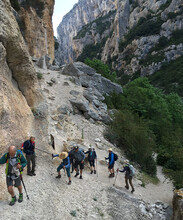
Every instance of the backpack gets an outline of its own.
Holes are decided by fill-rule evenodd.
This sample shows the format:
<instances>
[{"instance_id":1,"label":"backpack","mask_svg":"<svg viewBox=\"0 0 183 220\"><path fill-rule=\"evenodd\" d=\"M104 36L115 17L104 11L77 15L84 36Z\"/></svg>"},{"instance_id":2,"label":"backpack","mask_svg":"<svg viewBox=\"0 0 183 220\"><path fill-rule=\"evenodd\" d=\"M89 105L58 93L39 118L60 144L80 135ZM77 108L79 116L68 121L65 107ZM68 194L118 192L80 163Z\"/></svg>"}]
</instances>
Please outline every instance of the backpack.
<instances>
[{"instance_id":1,"label":"backpack","mask_svg":"<svg viewBox=\"0 0 183 220\"><path fill-rule=\"evenodd\" d=\"M117 161L118 159L118 155L114 153L114 161Z\"/></svg>"},{"instance_id":2,"label":"backpack","mask_svg":"<svg viewBox=\"0 0 183 220\"><path fill-rule=\"evenodd\" d=\"M135 174L135 167L134 169L133 165L129 165L130 171L130 176L132 176L132 178Z\"/></svg>"}]
</instances>

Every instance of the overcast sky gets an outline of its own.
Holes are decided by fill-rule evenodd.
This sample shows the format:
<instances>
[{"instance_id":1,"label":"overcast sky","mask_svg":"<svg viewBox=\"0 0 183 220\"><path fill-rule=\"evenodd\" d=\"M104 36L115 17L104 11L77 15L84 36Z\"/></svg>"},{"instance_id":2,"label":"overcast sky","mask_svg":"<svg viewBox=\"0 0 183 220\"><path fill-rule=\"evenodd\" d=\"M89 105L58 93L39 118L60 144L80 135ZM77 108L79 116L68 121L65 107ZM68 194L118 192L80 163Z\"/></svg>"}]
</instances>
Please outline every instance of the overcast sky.
<instances>
[{"instance_id":1,"label":"overcast sky","mask_svg":"<svg viewBox=\"0 0 183 220\"><path fill-rule=\"evenodd\" d=\"M54 12L52 20L53 21L54 35L57 36L57 34L56 30L58 26L61 21L63 16L71 10L74 5L74 4L78 2L78 0L55 0Z\"/></svg>"}]
</instances>

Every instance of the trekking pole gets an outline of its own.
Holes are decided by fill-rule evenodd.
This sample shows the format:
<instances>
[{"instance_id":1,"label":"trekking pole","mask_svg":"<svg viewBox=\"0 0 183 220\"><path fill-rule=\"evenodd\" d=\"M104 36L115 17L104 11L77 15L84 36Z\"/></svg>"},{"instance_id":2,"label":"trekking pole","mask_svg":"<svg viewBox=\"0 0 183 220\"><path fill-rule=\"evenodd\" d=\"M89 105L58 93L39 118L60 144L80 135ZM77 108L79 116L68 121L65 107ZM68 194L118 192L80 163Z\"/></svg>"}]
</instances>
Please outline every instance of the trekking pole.
<instances>
[{"instance_id":1,"label":"trekking pole","mask_svg":"<svg viewBox=\"0 0 183 220\"><path fill-rule=\"evenodd\" d=\"M96 161L96 166L97 178L98 176L98 170L97 159Z\"/></svg>"},{"instance_id":2,"label":"trekking pole","mask_svg":"<svg viewBox=\"0 0 183 220\"><path fill-rule=\"evenodd\" d=\"M116 175L115 180L113 185L114 187L117 179L118 173L118 169Z\"/></svg>"},{"instance_id":3,"label":"trekking pole","mask_svg":"<svg viewBox=\"0 0 183 220\"><path fill-rule=\"evenodd\" d=\"M46 151L36 148L35 149L37 150L45 153L53 155L52 154L52 153Z\"/></svg>"},{"instance_id":4,"label":"trekking pole","mask_svg":"<svg viewBox=\"0 0 183 220\"><path fill-rule=\"evenodd\" d=\"M20 178L22 182L24 189L26 193L27 198L29 201L29 196L28 196L26 188L22 177L22 174L20 174Z\"/></svg>"}]
</instances>

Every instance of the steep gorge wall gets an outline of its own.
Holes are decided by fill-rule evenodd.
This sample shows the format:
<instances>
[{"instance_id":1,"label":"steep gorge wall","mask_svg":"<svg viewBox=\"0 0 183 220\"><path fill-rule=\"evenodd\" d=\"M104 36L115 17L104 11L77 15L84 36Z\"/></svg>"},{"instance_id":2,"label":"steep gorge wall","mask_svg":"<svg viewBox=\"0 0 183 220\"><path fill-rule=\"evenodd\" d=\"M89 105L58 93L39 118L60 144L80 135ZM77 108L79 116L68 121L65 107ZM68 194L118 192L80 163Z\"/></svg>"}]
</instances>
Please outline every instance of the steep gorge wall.
<instances>
[{"instance_id":1,"label":"steep gorge wall","mask_svg":"<svg viewBox=\"0 0 183 220\"><path fill-rule=\"evenodd\" d=\"M35 70L28 52L23 38L20 31L17 23L13 14L12 9L10 5L9 0L0 1L0 134L1 132L0 139L0 153L5 151L7 146L11 144L20 144L33 130L33 122L34 118L31 109L39 105L43 98L39 89Z\"/></svg>"},{"instance_id":2,"label":"steep gorge wall","mask_svg":"<svg viewBox=\"0 0 183 220\"><path fill-rule=\"evenodd\" d=\"M40 57L45 55L49 55L51 59L51 64L54 59L54 42L53 33L52 18L54 6L54 0L36 0L38 1L32 0L33 1L25 0L19 0L20 10L19 8L17 16L19 21L20 27L24 37L28 50L31 56L35 58L40 58Z\"/></svg>"},{"instance_id":3,"label":"steep gorge wall","mask_svg":"<svg viewBox=\"0 0 183 220\"><path fill-rule=\"evenodd\" d=\"M111 4L106 0L107 10L103 3L100 6L100 13L94 18L81 22L84 14L87 12L88 17L94 14L87 8L91 8L94 5L99 8L97 0L91 2L84 0L80 2L65 16L58 29L60 48L58 52L60 56L57 57L61 64L77 59L79 57L80 61L84 60L88 55L91 59L95 57L101 59L103 62L111 64L112 68L118 71L118 76L123 78L123 75L127 79L131 79L135 77L152 75L163 66L164 63L168 63L175 60L183 55L182 35L183 31L183 4L181 0L147 0L115 0ZM76 13L82 5L87 5L87 7L82 6L83 14ZM111 10L115 13L110 14Z\"/></svg>"},{"instance_id":4,"label":"steep gorge wall","mask_svg":"<svg viewBox=\"0 0 183 220\"><path fill-rule=\"evenodd\" d=\"M71 61L75 60L77 56L76 57L78 47L74 43L73 39L77 34L78 31L82 29L83 26L91 22L97 18L105 15L110 12L108 11L115 10L116 8L116 0L94 0L96 1L90 0L79 0L78 4L76 4L70 12L66 15L64 17L57 29L58 35L58 39L60 46L59 45L59 50L57 54L57 59L61 64L70 62ZM83 39L84 45L85 43ZM90 42L89 38L88 41Z\"/></svg>"}]
</instances>

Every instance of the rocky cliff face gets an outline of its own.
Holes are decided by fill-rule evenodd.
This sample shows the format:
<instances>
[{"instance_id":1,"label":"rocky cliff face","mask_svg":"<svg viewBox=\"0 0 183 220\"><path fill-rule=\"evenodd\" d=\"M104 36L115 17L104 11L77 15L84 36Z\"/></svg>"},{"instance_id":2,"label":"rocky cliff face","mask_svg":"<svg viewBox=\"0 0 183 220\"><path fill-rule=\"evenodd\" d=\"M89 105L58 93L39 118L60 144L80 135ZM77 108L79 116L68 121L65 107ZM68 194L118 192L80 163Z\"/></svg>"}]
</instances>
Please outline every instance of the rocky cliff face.
<instances>
[{"instance_id":1,"label":"rocky cliff face","mask_svg":"<svg viewBox=\"0 0 183 220\"><path fill-rule=\"evenodd\" d=\"M173 203L173 216L172 220L183 220L183 189L179 189L181 190L175 190L174 194Z\"/></svg>"},{"instance_id":2,"label":"rocky cliff face","mask_svg":"<svg viewBox=\"0 0 183 220\"><path fill-rule=\"evenodd\" d=\"M36 1L18 0L20 8L17 13L15 12L18 22L26 43L29 52L32 57L37 58L47 55L51 58L50 63L51 61L51 64L54 59L54 40L53 36L52 17L54 6L54 0L40 0Z\"/></svg>"},{"instance_id":3,"label":"rocky cliff face","mask_svg":"<svg viewBox=\"0 0 183 220\"><path fill-rule=\"evenodd\" d=\"M28 135L32 128L33 119L33 115L30 108L37 106L42 99L42 96L39 90L36 74L35 70L28 52L23 38L20 32L18 25L14 16L12 12L12 9L8 0L0 1L0 70L0 134L1 132L0 140L1 144L0 148L0 152L4 152L6 147L12 144L17 144Z\"/></svg>"},{"instance_id":4,"label":"rocky cliff face","mask_svg":"<svg viewBox=\"0 0 183 220\"><path fill-rule=\"evenodd\" d=\"M83 62L87 55L90 59L96 57L109 64L119 73L118 76L124 78L125 75L128 79L139 76L151 75L162 67L164 63L168 63L183 55L182 35L183 29L183 5L181 0L150 0L146 1L142 0L124 0L106 1L106 4L102 4L102 1L91 1L81 1L66 15L58 28L59 39L60 45L59 52L63 54L65 58L64 60L62 54L58 58L61 64L68 61L78 59ZM94 4L98 13L94 13L93 8ZM87 19L84 19L86 14L87 12ZM82 13L79 12L82 7Z\"/></svg>"},{"instance_id":5,"label":"rocky cliff face","mask_svg":"<svg viewBox=\"0 0 183 220\"><path fill-rule=\"evenodd\" d=\"M81 43L78 47L77 42L75 44L73 38L77 35L78 31L82 29L83 26L88 24L93 21L97 18L105 15L111 11L116 9L116 1L114 0L94 0L96 1L90 0L79 0L79 1L68 14L64 16L63 20L59 26L57 30L58 34L58 38L60 46L59 49L58 58L57 60L61 63L69 62L76 59L79 54L78 50L81 51L84 46L89 43L95 42L96 40L91 37L88 39L84 38L82 42L85 44L83 46ZM84 41L87 40L88 43Z\"/></svg>"}]
</instances>

